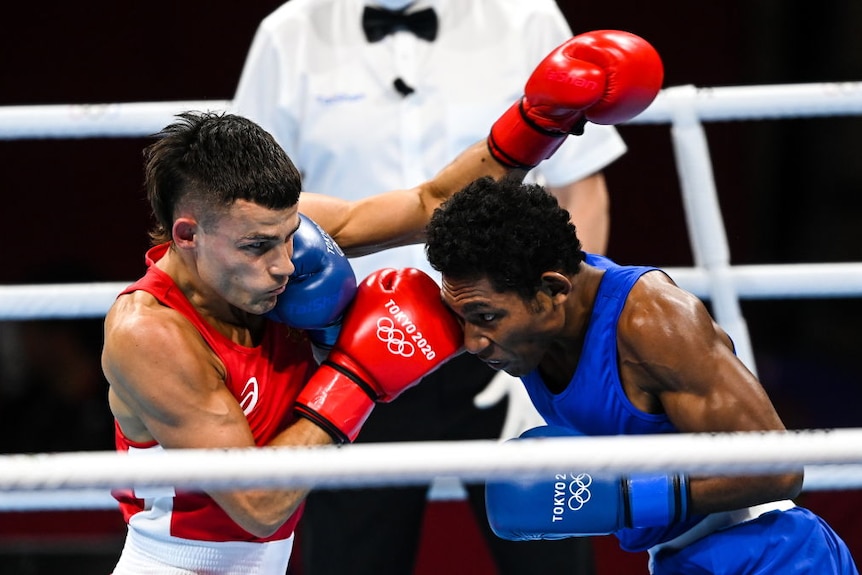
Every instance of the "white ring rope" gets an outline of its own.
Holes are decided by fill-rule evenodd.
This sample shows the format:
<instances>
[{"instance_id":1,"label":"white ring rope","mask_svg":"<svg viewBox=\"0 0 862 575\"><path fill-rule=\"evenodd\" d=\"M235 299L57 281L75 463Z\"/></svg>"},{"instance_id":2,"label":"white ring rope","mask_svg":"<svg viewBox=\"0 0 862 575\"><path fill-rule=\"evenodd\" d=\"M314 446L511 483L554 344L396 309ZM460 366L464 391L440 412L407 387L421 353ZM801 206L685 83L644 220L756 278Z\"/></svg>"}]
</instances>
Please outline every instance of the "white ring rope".
<instances>
[{"instance_id":1,"label":"white ring rope","mask_svg":"<svg viewBox=\"0 0 862 575\"><path fill-rule=\"evenodd\" d=\"M844 82L840 83L821 83L716 87L696 87L689 85L665 88L648 109L628 123L634 124L649 123L672 123L679 108L691 108L701 121L753 120L807 117L817 117L862 114L862 82Z\"/></svg>"},{"instance_id":2,"label":"white ring rope","mask_svg":"<svg viewBox=\"0 0 862 575\"><path fill-rule=\"evenodd\" d=\"M731 266L727 272L740 298L750 299L852 297L862 296L862 263L828 263L824 264L772 264ZM103 317L118 294L132 282L104 282L69 284L44 284L0 286L0 320ZM694 268L669 267L664 269L681 287L704 299L710 298L710 276L706 270Z\"/></svg>"},{"instance_id":3,"label":"white ring rope","mask_svg":"<svg viewBox=\"0 0 862 575\"><path fill-rule=\"evenodd\" d=\"M142 456L110 452L91 452L0 456L0 508L30 508L33 504L71 499L63 504L71 509L88 500L108 506L107 489L138 487L175 487L183 489L210 489L268 487L297 487L338 488L428 484L440 476L457 477L466 482L504 477L535 478L569 469L584 470L597 475L621 475L636 472L686 472L694 474L725 475L778 473L803 467L810 473L805 489L844 489L862 486L862 429L807 430L807 431L552 438L504 442L486 441L461 441L455 450L451 442L360 444L341 447L201 450L168 450Z\"/></svg>"},{"instance_id":4,"label":"white ring rope","mask_svg":"<svg viewBox=\"0 0 862 575\"><path fill-rule=\"evenodd\" d=\"M22 285L0 286L0 320L16 320L103 317L119 293L132 282L96 282L89 283Z\"/></svg>"},{"instance_id":5,"label":"white ring rope","mask_svg":"<svg viewBox=\"0 0 862 575\"><path fill-rule=\"evenodd\" d=\"M60 138L131 137L144 137L157 133L174 120L176 114L187 111L217 111L229 109L230 101L180 101L172 102L48 105L0 106L0 140Z\"/></svg>"},{"instance_id":6,"label":"white ring rope","mask_svg":"<svg viewBox=\"0 0 862 575\"><path fill-rule=\"evenodd\" d=\"M862 114L862 82L844 82L757 86L696 88L689 86L672 87L663 90L649 108L628 123L633 124L673 122L675 108L690 106L702 121L769 119ZM0 107L0 139L111 137L142 137L156 133L173 120L174 115L182 111L228 110L232 106L230 100L199 100L193 101L7 106Z\"/></svg>"}]
</instances>

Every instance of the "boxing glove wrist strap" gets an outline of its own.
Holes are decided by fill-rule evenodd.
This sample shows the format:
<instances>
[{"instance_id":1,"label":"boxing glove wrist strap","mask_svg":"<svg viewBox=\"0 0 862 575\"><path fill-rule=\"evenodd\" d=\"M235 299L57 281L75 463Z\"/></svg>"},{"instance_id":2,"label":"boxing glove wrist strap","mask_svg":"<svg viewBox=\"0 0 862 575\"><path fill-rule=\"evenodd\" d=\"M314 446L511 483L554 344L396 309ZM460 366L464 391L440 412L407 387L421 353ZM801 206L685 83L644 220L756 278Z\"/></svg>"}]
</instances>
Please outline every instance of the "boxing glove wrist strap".
<instances>
[{"instance_id":1,"label":"boxing glove wrist strap","mask_svg":"<svg viewBox=\"0 0 862 575\"><path fill-rule=\"evenodd\" d=\"M578 113L578 118L568 131L562 131L559 129L550 129L543 126L533 120L527 112L524 103L523 97L518 103L518 109L524 122L526 123L537 132L556 139L562 135L583 135L585 126L587 121L586 117Z\"/></svg>"},{"instance_id":2,"label":"boxing glove wrist strap","mask_svg":"<svg viewBox=\"0 0 862 575\"><path fill-rule=\"evenodd\" d=\"M311 342L319 347L329 350L332 349L341 330L342 316L339 316L337 319L327 325L313 328L308 328L306 331Z\"/></svg>"},{"instance_id":3,"label":"boxing glove wrist strap","mask_svg":"<svg viewBox=\"0 0 862 575\"><path fill-rule=\"evenodd\" d=\"M337 443L353 442L376 404L369 386L365 384L360 385L358 379L335 364L326 360L297 397L295 408L296 413L314 422L330 434Z\"/></svg>"},{"instance_id":4,"label":"boxing glove wrist strap","mask_svg":"<svg viewBox=\"0 0 862 575\"><path fill-rule=\"evenodd\" d=\"M377 393L369 384L354 373L334 362L327 359L324 363L326 366L338 372L342 375L350 380L366 393L373 401L377 401L380 397Z\"/></svg>"},{"instance_id":5,"label":"boxing glove wrist strap","mask_svg":"<svg viewBox=\"0 0 862 575\"><path fill-rule=\"evenodd\" d=\"M687 519L689 514L690 494L687 477L681 474L661 475L652 475L644 474L630 476L622 481L625 521L626 527L646 527L665 526Z\"/></svg>"},{"instance_id":6,"label":"boxing glove wrist strap","mask_svg":"<svg viewBox=\"0 0 862 575\"><path fill-rule=\"evenodd\" d=\"M489 152L499 162L507 167L519 169L530 169L552 155L566 139L566 133L548 130L527 119L520 101L511 106L493 125L487 140Z\"/></svg>"}]
</instances>

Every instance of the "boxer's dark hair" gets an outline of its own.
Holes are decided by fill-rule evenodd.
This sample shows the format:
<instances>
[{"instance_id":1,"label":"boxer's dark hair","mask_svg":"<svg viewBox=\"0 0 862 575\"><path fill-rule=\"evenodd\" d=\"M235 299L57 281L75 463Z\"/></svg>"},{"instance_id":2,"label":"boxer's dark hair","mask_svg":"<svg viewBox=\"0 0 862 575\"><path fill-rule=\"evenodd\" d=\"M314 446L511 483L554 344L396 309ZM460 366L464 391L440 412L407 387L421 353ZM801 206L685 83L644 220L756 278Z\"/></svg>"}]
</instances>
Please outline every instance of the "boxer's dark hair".
<instances>
[{"instance_id":1,"label":"boxer's dark hair","mask_svg":"<svg viewBox=\"0 0 862 575\"><path fill-rule=\"evenodd\" d=\"M297 204L301 188L300 174L288 156L269 133L250 120L233 114L188 112L177 115L179 119L154 136L158 140L145 149L145 186L156 223L150 234L155 244L170 240L176 210L180 202L197 204L202 207L202 217L214 216L238 200L246 200L271 209L285 209Z\"/></svg>"},{"instance_id":2,"label":"boxer's dark hair","mask_svg":"<svg viewBox=\"0 0 862 575\"><path fill-rule=\"evenodd\" d=\"M473 280L487 278L496 291L515 292L525 299L533 298L542 285L541 274L552 269L568 275L577 273L584 256L568 212L560 207L555 197L538 185L524 184L512 177L496 181L488 176L475 181L454 195L435 211L427 228L426 253L432 266L446 277L457 280Z\"/></svg>"}]
</instances>

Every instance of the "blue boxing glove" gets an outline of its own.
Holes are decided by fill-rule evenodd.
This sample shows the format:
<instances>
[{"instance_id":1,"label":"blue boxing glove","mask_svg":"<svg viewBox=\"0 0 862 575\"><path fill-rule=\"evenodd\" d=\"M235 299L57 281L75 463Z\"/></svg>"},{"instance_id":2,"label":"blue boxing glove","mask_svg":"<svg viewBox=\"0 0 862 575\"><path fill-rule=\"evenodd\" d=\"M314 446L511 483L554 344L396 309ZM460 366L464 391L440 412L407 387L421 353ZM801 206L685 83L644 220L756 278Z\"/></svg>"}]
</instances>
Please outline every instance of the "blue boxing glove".
<instances>
[{"instance_id":1,"label":"blue boxing glove","mask_svg":"<svg viewBox=\"0 0 862 575\"><path fill-rule=\"evenodd\" d=\"M509 540L561 539L573 537L611 534L624 528L632 528L666 526L687 518L690 497L686 475L639 474L622 477L601 477L580 471L555 473L552 478L541 480L527 480L489 481L486 485L486 511L491 528L498 537ZM555 426L542 426L525 431L518 439L581 435L574 430Z\"/></svg>"},{"instance_id":2,"label":"blue boxing glove","mask_svg":"<svg viewBox=\"0 0 862 575\"><path fill-rule=\"evenodd\" d=\"M341 249L329 235L312 220L300 213L300 225L293 239L293 255L291 259L295 267L284 292L279 297L275 307L266 315L271 319L307 331L314 346L325 350L331 349L340 331L343 312L352 301L356 292L357 283L352 267Z\"/></svg>"}]
</instances>

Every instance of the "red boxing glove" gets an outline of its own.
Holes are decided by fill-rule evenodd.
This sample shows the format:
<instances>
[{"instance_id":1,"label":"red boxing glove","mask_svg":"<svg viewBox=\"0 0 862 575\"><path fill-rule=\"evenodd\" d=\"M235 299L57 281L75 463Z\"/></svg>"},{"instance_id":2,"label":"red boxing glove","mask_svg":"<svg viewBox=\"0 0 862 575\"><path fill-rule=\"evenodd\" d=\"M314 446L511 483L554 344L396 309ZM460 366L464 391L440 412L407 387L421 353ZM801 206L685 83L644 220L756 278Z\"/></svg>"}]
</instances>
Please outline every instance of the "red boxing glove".
<instances>
[{"instance_id":1,"label":"red boxing glove","mask_svg":"<svg viewBox=\"0 0 862 575\"><path fill-rule=\"evenodd\" d=\"M440 300L440 287L425 273L416 269L406 268L401 270L384 269L371 274L358 288L354 301L346 313L340 334L330 354L300 393L295 406L297 413L313 421L326 430L339 442L353 441L377 401L390 402L458 352L463 345L463 335L459 322Z\"/></svg>"},{"instance_id":2,"label":"red boxing glove","mask_svg":"<svg viewBox=\"0 0 862 575\"><path fill-rule=\"evenodd\" d=\"M659 93L663 79L663 66L657 51L641 37L622 31L601 30L575 36L551 52L536 68L527 82L523 97L505 112L493 125L488 139L489 153L502 164L514 168L530 169L552 155L569 134L581 134L586 120L599 124L617 124L635 117L648 107Z\"/></svg>"}]
</instances>

